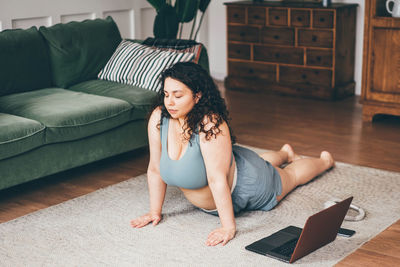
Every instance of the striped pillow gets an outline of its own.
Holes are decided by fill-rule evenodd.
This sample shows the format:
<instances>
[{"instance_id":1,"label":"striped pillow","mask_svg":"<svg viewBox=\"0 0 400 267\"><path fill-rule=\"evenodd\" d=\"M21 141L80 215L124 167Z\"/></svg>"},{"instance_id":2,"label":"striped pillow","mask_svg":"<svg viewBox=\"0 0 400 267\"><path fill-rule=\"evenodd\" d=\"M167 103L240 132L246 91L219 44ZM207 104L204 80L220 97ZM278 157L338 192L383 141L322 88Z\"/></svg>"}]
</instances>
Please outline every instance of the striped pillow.
<instances>
[{"instance_id":1,"label":"striped pillow","mask_svg":"<svg viewBox=\"0 0 400 267\"><path fill-rule=\"evenodd\" d=\"M158 92L161 88L161 84L159 80L161 72L167 68L178 62L192 61L194 57L194 53L184 53L158 50L150 47L124 40L119 45L114 53L108 62L98 75L99 80L100 79L117 82L141 87Z\"/></svg>"},{"instance_id":2,"label":"striped pillow","mask_svg":"<svg viewBox=\"0 0 400 267\"><path fill-rule=\"evenodd\" d=\"M193 53L196 55L192 61L198 64L201 53L203 45L193 40L177 39L170 39L156 38L150 37L145 40L144 40L142 44L157 49L165 51L173 51L183 53L181 52L189 53L187 52Z\"/></svg>"}]
</instances>

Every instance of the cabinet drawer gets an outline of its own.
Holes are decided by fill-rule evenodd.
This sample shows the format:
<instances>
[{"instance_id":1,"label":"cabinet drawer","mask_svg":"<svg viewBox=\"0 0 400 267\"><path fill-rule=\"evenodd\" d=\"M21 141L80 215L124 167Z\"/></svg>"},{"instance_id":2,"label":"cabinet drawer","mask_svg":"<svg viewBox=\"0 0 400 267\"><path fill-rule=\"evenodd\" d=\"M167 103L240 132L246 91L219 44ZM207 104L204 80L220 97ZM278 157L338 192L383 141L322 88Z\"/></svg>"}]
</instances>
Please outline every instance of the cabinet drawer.
<instances>
[{"instance_id":1,"label":"cabinet drawer","mask_svg":"<svg viewBox=\"0 0 400 267\"><path fill-rule=\"evenodd\" d=\"M265 8L259 7L249 7L248 10L248 24L265 25L265 16L266 12Z\"/></svg>"},{"instance_id":2,"label":"cabinet drawer","mask_svg":"<svg viewBox=\"0 0 400 267\"><path fill-rule=\"evenodd\" d=\"M280 82L284 83L295 84L304 84L331 87L332 74L330 70L319 70L303 68L295 67L280 66Z\"/></svg>"},{"instance_id":3,"label":"cabinet drawer","mask_svg":"<svg viewBox=\"0 0 400 267\"><path fill-rule=\"evenodd\" d=\"M232 41L253 42L259 42L259 30L257 27L247 26L229 26L228 29L228 40Z\"/></svg>"},{"instance_id":4,"label":"cabinet drawer","mask_svg":"<svg viewBox=\"0 0 400 267\"><path fill-rule=\"evenodd\" d=\"M266 27L261 29L261 41L262 43L271 44L273 44L294 45L294 29L292 28L282 28Z\"/></svg>"},{"instance_id":5,"label":"cabinet drawer","mask_svg":"<svg viewBox=\"0 0 400 267\"><path fill-rule=\"evenodd\" d=\"M228 23L238 23L245 24L245 8L239 7L228 7L227 12L228 19Z\"/></svg>"},{"instance_id":6,"label":"cabinet drawer","mask_svg":"<svg viewBox=\"0 0 400 267\"><path fill-rule=\"evenodd\" d=\"M250 59L250 45L240 44L228 44L228 56L229 58L244 59Z\"/></svg>"},{"instance_id":7,"label":"cabinet drawer","mask_svg":"<svg viewBox=\"0 0 400 267\"><path fill-rule=\"evenodd\" d=\"M333 11L313 11L313 26L316 28L333 28L333 22L334 16Z\"/></svg>"},{"instance_id":8,"label":"cabinet drawer","mask_svg":"<svg viewBox=\"0 0 400 267\"><path fill-rule=\"evenodd\" d=\"M332 48L333 46L333 32L329 30L312 30L300 29L298 33L298 44L301 46L322 47L327 48Z\"/></svg>"},{"instance_id":9,"label":"cabinet drawer","mask_svg":"<svg viewBox=\"0 0 400 267\"><path fill-rule=\"evenodd\" d=\"M273 62L279 63L296 64L303 65L304 59L304 51L302 48L298 48L290 47L286 48L282 47L266 46L254 45L254 60L258 61Z\"/></svg>"},{"instance_id":10,"label":"cabinet drawer","mask_svg":"<svg viewBox=\"0 0 400 267\"><path fill-rule=\"evenodd\" d=\"M286 9L270 8L269 11L269 24L272 25L287 26L288 24L288 10Z\"/></svg>"},{"instance_id":11,"label":"cabinet drawer","mask_svg":"<svg viewBox=\"0 0 400 267\"><path fill-rule=\"evenodd\" d=\"M292 9L291 12L291 26L302 27L309 27L310 25L310 12L306 10L300 10Z\"/></svg>"},{"instance_id":12,"label":"cabinet drawer","mask_svg":"<svg viewBox=\"0 0 400 267\"><path fill-rule=\"evenodd\" d=\"M311 49L307 49L306 53L307 63L305 64L312 66L318 66L331 67L332 65L332 51L326 50Z\"/></svg>"},{"instance_id":13,"label":"cabinet drawer","mask_svg":"<svg viewBox=\"0 0 400 267\"><path fill-rule=\"evenodd\" d=\"M272 65L265 64L259 63L255 63L237 62L229 61L228 68L229 76L241 77L251 79L260 79L273 82L276 81L276 67Z\"/></svg>"}]
</instances>

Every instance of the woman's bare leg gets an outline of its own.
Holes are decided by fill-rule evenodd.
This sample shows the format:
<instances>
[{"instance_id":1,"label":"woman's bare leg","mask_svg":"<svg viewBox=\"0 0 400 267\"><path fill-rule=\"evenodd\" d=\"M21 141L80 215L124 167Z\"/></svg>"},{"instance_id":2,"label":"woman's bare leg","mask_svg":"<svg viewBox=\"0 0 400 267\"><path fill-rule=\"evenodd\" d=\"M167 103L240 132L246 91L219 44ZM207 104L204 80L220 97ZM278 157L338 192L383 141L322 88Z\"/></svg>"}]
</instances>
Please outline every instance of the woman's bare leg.
<instances>
[{"instance_id":1,"label":"woman's bare leg","mask_svg":"<svg viewBox=\"0 0 400 267\"><path fill-rule=\"evenodd\" d=\"M332 167L334 164L334 160L330 153L326 151L322 151L320 157L321 158L302 158L294 161L283 169L277 168L278 171L281 177L282 185L282 191L281 195L277 197L278 202L291 191L300 185L304 184L308 182L318 175Z\"/></svg>"},{"instance_id":2,"label":"woman's bare leg","mask_svg":"<svg viewBox=\"0 0 400 267\"><path fill-rule=\"evenodd\" d=\"M296 154L293 149L289 144L284 144L280 150L281 151L274 151L266 152L260 155L263 159L271 163L273 166L278 167L285 163L290 163L301 158L301 157Z\"/></svg>"}]
</instances>

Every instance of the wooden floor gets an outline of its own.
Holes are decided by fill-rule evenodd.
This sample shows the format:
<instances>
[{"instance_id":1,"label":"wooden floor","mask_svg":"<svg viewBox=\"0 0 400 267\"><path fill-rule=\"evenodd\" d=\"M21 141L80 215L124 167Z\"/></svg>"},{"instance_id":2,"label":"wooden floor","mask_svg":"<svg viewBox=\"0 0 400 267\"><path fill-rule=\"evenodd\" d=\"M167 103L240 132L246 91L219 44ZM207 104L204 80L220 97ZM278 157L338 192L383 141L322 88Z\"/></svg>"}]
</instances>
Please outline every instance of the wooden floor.
<instances>
[{"instance_id":1,"label":"wooden floor","mask_svg":"<svg viewBox=\"0 0 400 267\"><path fill-rule=\"evenodd\" d=\"M400 117L382 116L372 123L362 122L361 107L356 97L348 98L344 100L333 102L255 93L247 93L235 91L225 91L223 85L219 83L222 93L226 99L232 119L231 123L238 143L269 149L278 149L285 143L290 143L299 154L310 156L319 156L321 150L329 150L337 161L400 172ZM81 167L16 187L0 191L0 222L4 222L43 208L51 206L144 173L146 170L149 157L147 149L142 149ZM339 263L338 266L400 266L400 220Z\"/></svg>"}]
</instances>

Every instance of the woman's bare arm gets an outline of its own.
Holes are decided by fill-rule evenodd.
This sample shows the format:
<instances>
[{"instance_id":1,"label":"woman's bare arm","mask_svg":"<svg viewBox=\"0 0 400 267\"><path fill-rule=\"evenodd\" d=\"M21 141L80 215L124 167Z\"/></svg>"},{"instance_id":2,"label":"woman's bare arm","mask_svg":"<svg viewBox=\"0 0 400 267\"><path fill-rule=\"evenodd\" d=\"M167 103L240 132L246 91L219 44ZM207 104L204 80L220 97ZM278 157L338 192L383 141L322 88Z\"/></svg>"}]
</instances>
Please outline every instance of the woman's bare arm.
<instances>
[{"instance_id":1,"label":"woman's bare arm","mask_svg":"<svg viewBox=\"0 0 400 267\"><path fill-rule=\"evenodd\" d=\"M148 125L148 132L150 155L150 159L147 172L148 183L150 199L150 212L138 218L131 221L131 225L136 228L139 228L144 226L151 222L155 225L161 220L162 205L164 201L166 189L166 184L162 179L160 173L161 144L160 131L157 127L161 117L161 110L158 108L153 111L150 117Z\"/></svg>"},{"instance_id":2,"label":"woman's bare arm","mask_svg":"<svg viewBox=\"0 0 400 267\"><path fill-rule=\"evenodd\" d=\"M208 237L206 244L213 246L221 243L224 245L235 236L236 226L231 196L231 193L228 182L228 178L232 153L232 146L228 127L225 122L218 127L221 131L214 139L214 135L210 140L206 140L204 132L200 134L201 140L200 145L206 168L208 181L219 215L222 227L213 231ZM206 129L210 129L214 125L211 121L206 124Z\"/></svg>"}]
</instances>

